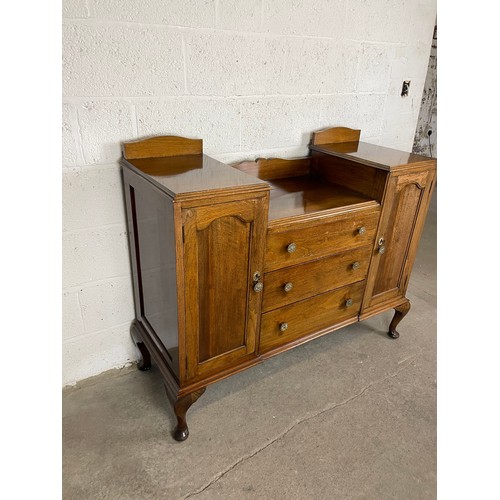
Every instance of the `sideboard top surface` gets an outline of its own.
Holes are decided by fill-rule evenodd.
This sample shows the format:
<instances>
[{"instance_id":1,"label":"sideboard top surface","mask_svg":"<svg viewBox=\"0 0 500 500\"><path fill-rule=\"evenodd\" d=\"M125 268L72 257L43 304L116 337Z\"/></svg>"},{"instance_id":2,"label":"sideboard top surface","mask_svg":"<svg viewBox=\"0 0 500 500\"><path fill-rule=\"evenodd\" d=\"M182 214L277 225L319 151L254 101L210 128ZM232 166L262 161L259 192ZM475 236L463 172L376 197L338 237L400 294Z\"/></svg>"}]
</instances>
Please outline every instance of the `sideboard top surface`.
<instances>
[{"instance_id":1,"label":"sideboard top surface","mask_svg":"<svg viewBox=\"0 0 500 500\"><path fill-rule=\"evenodd\" d=\"M371 198L339 185L332 184L323 179L310 176L302 176L288 178L269 180L271 187L269 211L269 219L274 220L289 217L300 216L338 208L370 203L377 204Z\"/></svg>"},{"instance_id":2,"label":"sideboard top surface","mask_svg":"<svg viewBox=\"0 0 500 500\"><path fill-rule=\"evenodd\" d=\"M247 191L269 189L269 185L264 181L248 174L237 170L204 154L179 156L128 159L122 159L122 165L131 168L171 196L176 199L182 199L201 192L227 190L236 191L240 189Z\"/></svg>"},{"instance_id":3,"label":"sideboard top surface","mask_svg":"<svg viewBox=\"0 0 500 500\"><path fill-rule=\"evenodd\" d=\"M416 167L421 166L425 166L436 162L436 160L425 156L367 143L366 142L349 142L329 144L313 145L309 146L311 150L339 157L388 171L394 171L406 166Z\"/></svg>"}]
</instances>

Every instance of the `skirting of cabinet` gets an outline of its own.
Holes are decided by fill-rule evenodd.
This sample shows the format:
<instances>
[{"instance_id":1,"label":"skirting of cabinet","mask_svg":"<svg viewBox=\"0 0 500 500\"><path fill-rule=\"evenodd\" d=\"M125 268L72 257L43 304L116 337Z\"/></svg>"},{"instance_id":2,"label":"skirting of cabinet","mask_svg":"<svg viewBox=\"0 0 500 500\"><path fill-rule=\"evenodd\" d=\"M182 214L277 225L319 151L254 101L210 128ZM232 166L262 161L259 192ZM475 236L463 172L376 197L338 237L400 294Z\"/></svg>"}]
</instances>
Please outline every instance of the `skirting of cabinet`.
<instances>
[{"instance_id":1,"label":"skirting of cabinet","mask_svg":"<svg viewBox=\"0 0 500 500\"><path fill-rule=\"evenodd\" d=\"M362 310L359 315L359 320L362 321L369 318L388 310L397 308L397 307L408 302L408 298L399 296L393 299L369 308L363 309Z\"/></svg>"}]
</instances>

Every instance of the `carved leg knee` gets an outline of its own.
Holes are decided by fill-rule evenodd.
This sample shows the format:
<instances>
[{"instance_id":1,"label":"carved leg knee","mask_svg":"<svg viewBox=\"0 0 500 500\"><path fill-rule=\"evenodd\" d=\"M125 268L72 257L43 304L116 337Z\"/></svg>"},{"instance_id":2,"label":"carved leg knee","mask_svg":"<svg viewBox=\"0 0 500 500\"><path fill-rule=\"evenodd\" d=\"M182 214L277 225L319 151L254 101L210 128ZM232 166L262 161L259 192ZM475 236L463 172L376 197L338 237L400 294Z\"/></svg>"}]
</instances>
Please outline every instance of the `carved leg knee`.
<instances>
[{"instance_id":1,"label":"carved leg knee","mask_svg":"<svg viewBox=\"0 0 500 500\"><path fill-rule=\"evenodd\" d=\"M140 331L140 327L135 319L131 326L131 336L134 342L139 350L141 354L141 358L138 364L138 369L142 371L148 371L151 367L151 357L149 351L142 340Z\"/></svg>"},{"instance_id":2,"label":"carved leg knee","mask_svg":"<svg viewBox=\"0 0 500 500\"><path fill-rule=\"evenodd\" d=\"M408 301L401 305L394 308L395 309L395 313L389 327L388 336L394 339L399 338L399 334L396 330L396 328L400 322L406 315L410 309L410 302Z\"/></svg>"},{"instance_id":3,"label":"carved leg knee","mask_svg":"<svg viewBox=\"0 0 500 500\"><path fill-rule=\"evenodd\" d=\"M189 435L189 430L187 424L186 417L186 413L193 403L194 404L205 391L206 388L202 388L197 391L179 398L174 404L174 411L177 418L177 425L175 429L173 434L174 438L178 441L182 441L186 440Z\"/></svg>"}]
</instances>

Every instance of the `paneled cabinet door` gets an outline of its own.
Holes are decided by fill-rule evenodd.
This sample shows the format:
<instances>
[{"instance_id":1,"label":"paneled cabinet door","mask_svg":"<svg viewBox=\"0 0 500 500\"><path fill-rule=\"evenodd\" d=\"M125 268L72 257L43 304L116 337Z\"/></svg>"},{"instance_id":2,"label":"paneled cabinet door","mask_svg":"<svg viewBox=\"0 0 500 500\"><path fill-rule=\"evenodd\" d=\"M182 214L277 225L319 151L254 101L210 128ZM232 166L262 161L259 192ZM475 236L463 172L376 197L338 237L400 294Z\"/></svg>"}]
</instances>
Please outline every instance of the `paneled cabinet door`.
<instances>
[{"instance_id":1,"label":"paneled cabinet door","mask_svg":"<svg viewBox=\"0 0 500 500\"><path fill-rule=\"evenodd\" d=\"M264 264L265 236L267 228L267 196L245 200L183 209L185 294L185 324L186 380L201 376L255 356L256 346L262 299L262 279Z\"/></svg>"},{"instance_id":2,"label":"paneled cabinet door","mask_svg":"<svg viewBox=\"0 0 500 500\"><path fill-rule=\"evenodd\" d=\"M389 179L384 203L384 207L375 244L365 296L363 310L404 297L414 260L420 236L425 220L434 182L435 169L429 169L418 172L395 174Z\"/></svg>"}]
</instances>

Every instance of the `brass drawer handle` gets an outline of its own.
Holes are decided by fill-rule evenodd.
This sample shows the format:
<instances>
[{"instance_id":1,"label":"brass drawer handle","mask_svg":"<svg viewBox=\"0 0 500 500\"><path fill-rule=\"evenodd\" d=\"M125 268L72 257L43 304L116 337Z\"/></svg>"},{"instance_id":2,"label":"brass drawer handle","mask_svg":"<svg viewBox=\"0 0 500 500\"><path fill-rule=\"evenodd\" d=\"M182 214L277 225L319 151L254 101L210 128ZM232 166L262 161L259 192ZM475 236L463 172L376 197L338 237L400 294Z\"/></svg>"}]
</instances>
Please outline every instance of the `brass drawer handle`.
<instances>
[{"instance_id":1,"label":"brass drawer handle","mask_svg":"<svg viewBox=\"0 0 500 500\"><path fill-rule=\"evenodd\" d=\"M285 322L281 323L280 323L279 327L280 331L284 332L285 331L288 329L288 324Z\"/></svg>"},{"instance_id":2,"label":"brass drawer handle","mask_svg":"<svg viewBox=\"0 0 500 500\"><path fill-rule=\"evenodd\" d=\"M353 304L353 300L350 298L345 301L345 306L348 307L352 306Z\"/></svg>"},{"instance_id":3,"label":"brass drawer handle","mask_svg":"<svg viewBox=\"0 0 500 500\"><path fill-rule=\"evenodd\" d=\"M362 225L359 229L358 227L358 234L362 235L365 234L366 230L367 229L363 226Z\"/></svg>"},{"instance_id":4,"label":"brass drawer handle","mask_svg":"<svg viewBox=\"0 0 500 500\"><path fill-rule=\"evenodd\" d=\"M286 248L288 253L292 253L296 251L296 244L292 242Z\"/></svg>"},{"instance_id":5,"label":"brass drawer handle","mask_svg":"<svg viewBox=\"0 0 500 500\"><path fill-rule=\"evenodd\" d=\"M359 268L360 267L360 263L357 261L352 264L352 269L355 270Z\"/></svg>"},{"instance_id":6,"label":"brass drawer handle","mask_svg":"<svg viewBox=\"0 0 500 500\"><path fill-rule=\"evenodd\" d=\"M261 292L263 289L263 283L261 282L256 282L253 288L255 292Z\"/></svg>"},{"instance_id":7,"label":"brass drawer handle","mask_svg":"<svg viewBox=\"0 0 500 500\"><path fill-rule=\"evenodd\" d=\"M378 251L380 254L384 254L386 249L386 247L384 246L380 246L378 250Z\"/></svg>"},{"instance_id":8,"label":"brass drawer handle","mask_svg":"<svg viewBox=\"0 0 500 500\"><path fill-rule=\"evenodd\" d=\"M291 282L287 282L284 286L284 291L287 292L291 291L293 287L293 284Z\"/></svg>"}]
</instances>

